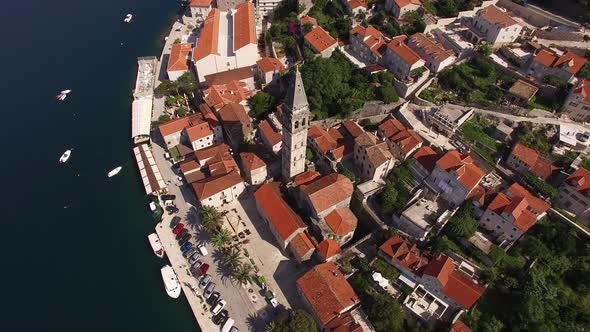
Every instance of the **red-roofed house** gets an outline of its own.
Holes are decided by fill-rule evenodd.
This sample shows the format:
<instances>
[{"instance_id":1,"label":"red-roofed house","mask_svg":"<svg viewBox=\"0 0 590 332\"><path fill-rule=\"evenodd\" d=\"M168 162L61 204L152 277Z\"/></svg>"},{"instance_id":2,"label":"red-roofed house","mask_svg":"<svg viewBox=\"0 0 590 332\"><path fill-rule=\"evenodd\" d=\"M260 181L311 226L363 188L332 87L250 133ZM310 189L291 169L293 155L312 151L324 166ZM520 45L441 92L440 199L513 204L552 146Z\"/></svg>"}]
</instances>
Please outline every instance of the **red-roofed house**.
<instances>
[{"instance_id":1,"label":"red-roofed house","mask_svg":"<svg viewBox=\"0 0 590 332\"><path fill-rule=\"evenodd\" d=\"M328 152L329 151L337 147L337 143L333 136L329 134L326 130L318 125L314 125L308 129L307 134L307 139L310 146L318 156L325 157Z\"/></svg>"},{"instance_id":2,"label":"red-roofed house","mask_svg":"<svg viewBox=\"0 0 590 332\"><path fill-rule=\"evenodd\" d=\"M236 81L234 80L227 84L213 85L206 89L202 90L203 100L212 108L218 111L226 105L231 103L240 104L244 104L249 97L252 96L253 92L247 88L247 83L240 81Z\"/></svg>"},{"instance_id":3,"label":"red-roofed house","mask_svg":"<svg viewBox=\"0 0 590 332\"><path fill-rule=\"evenodd\" d=\"M192 43L181 43L172 45L171 52L168 60L167 69L167 74L169 79L174 81L178 79L182 75L190 70L189 61L192 48Z\"/></svg>"},{"instance_id":4,"label":"red-roofed house","mask_svg":"<svg viewBox=\"0 0 590 332\"><path fill-rule=\"evenodd\" d=\"M319 324L320 329L343 314L349 311L360 303L360 299L336 265L330 262L317 265L297 280L297 288L299 293L305 300L306 305L310 308Z\"/></svg>"},{"instance_id":5,"label":"red-roofed house","mask_svg":"<svg viewBox=\"0 0 590 332\"><path fill-rule=\"evenodd\" d=\"M267 164L253 152L240 152L240 158L242 163L242 167L246 176L248 182L253 185L257 185L262 183L265 181L268 174L267 169Z\"/></svg>"},{"instance_id":6,"label":"red-roofed house","mask_svg":"<svg viewBox=\"0 0 590 332\"><path fill-rule=\"evenodd\" d=\"M206 75L205 79L207 87L210 87L218 85L225 85L229 84L233 81L241 82L245 83L247 88L251 90L255 89L255 66L247 66L245 67L237 68L228 70Z\"/></svg>"},{"instance_id":7,"label":"red-roofed house","mask_svg":"<svg viewBox=\"0 0 590 332\"><path fill-rule=\"evenodd\" d=\"M419 184L420 183L431 174L435 167L440 155L436 152L429 146L424 146L419 149L414 154L411 159L412 161L409 165L410 171Z\"/></svg>"},{"instance_id":8,"label":"red-roofed house","mask_svg":"<svg viewBox=\"0 0 590 332\"><path fill-rule=\"evenodd\" d=\"M258 57L257 41L255 27L255 21L254 4L251 2L245 2L238 5L235 9L230 12L223 12L216 8L212 9L207 16L202 28L195 48L192 57L199 82L204 82L207 75L232 69L250 66L254 65ZM233 45L227 45L228 40L233 40Z\"/></svg>"},{"instance_id":9,"label":"red-roofed house","mask_svg":"<svg viewBox=\"0 0 590 332\"><path fill-rule=\"evenodd\" d=\"M341 249L338 243L334 239L327 238L319 243L317 249L320 259L324 262L332 261L338 257L337 255L341 253Z\"/></svg>"},{"instance_id":10,"label":"red-roofed house","mask_svg":"<svg viewBox=\"0 0 590 332\"><path fill-rule=\"evenodd\" d=\"M416 33L410 37L408 41L408 46L412 49L426 61L426 67L431 71L435 73L440 71L455 62L456 58L454 52L446 49L431 37L422 33Z\"/></svg>"},{"instance_id":11,"label":"red-roofed house","mask_svg":"<svg viewBox=\"0 0 590 332\"><path fill-rule=\"evenodd\" d=\"M322 218L335 209L347 207L349 206L353 191L353 186L351 181L346 177L340 174L333 173L317 179L310 183L300 186L301 199L304 205L314 218Z\"/></svg>"},{"instance_id":12,"label":"red-roofed house","mask_svg":"<svg viewBox=\"0 0 590 332\"><path fill-rule=\"evenodd\" d=\"M256 72L258 77L264 86L272 83L277 81L280 77L281 73L285 71L285 67L278 59L270 57L264 57L256 62Z\"/></svg>"},{"instance_id":13,"label":"red-roofed house","mask_svg":"<svg viewBox=\"0 0 590 332\"><path fill-rule=\"evenodd\" d=\"M329 58L338 45L336 40L332 37L321 26L317 26L304 36L305 43L315 52L320 54L323 58Z\"/></svg>"},{"instance_id":14,"label":"red-roofed house","mask_svg":"<svg viewBox=\"0 0 590 332\"><path fill-rule=\"evenodd\" d=\"M582 167L580 167L568 177L561 186L558 203L558 206L574 214L578 220L583 221L587 224L590 216L590 171Z\"/></svg>"},{"instance_id":15,"label":"red-roofed house","mask_svg":"<svg viewBox=\"0 0 590 332\"><path fill-rule=\"evenodd\" d=\"M472 332L472 331L465 323L460 320L457 320L451 327L449 331L450 332Z\"/></svg>"},{"instance_id":16,"label":"red-roofed house","mask_svg":"<svg viewBox=\"0 0 590 332\"><path fill-rule=\"evenodd\" d=\"M230 148L226 143L222 143L200 150L194 152L196 161L201 165L205 165L210 159L218 155L222 155L230 154Z\"/></svg>"},{"instance_id":17,"label":"red-roofed house","mask_svg":"<svg viewBox=\"0 0 590 332\"><path fill-rule=\"evenodd\" d=\"M345 8L349 16L356 16L360 14L361 12L365 12L368 10L368 6L364 0L341 0L341 1Z\"/></svg>"},{"instance_id":18,"label":"red-roofed house","mask_svg":"<svg viewBox=\"0 0 590 332\"><path fill-rule=\"evenodd\" d=\"M477 32L477 34L485 36L485 40L489 43L495 46L501 46L501 45L514 42L520 35L522 27L510 14L494 5L490 5L478 11L476 16L473 19L473 27Z\"/></svg>"},{"instance_id":19,"label":"red-roofed house","mask_svg":"<svg viewBox=\"0 0 590 332\"><path fill-rule=\"evenodd\" d=\"M423 143L423 140L414 130L406 128L399 120L390 118L379 125L377 134L380 138L385 140L388 144L390 151L394 157L400 160L404 160L421 147Z\"/></svg>"},{"instance_id":20,"label":"red-roofed house","mask_svg":"<svg viewBox=\"0 0 590 332\"><path fill-rule=\"evenodd\" d=\"M345 244L352 239L353 235L358 223L358 219L349 208L340 208L334 210L325 216L319 225L324 238L330 238L336 241L341 246Z\"/></svg>"},{"instance_id":21,"label":"red-roofed house","mask_svg":"<svg viewBox=\"0 0 590 332\"><path fill-rule=\"evenodd\" d=\"M283 198L280 189L280 182L264 183L254 194L255 199L258 212L264 221L268 224L271 231L275 237L281 249L286 250L290 242L299 234L304 232L307 228L300 217L294 212Z\"/></svg>"},{"instance_id":22,"label":"red-roofed house","mask_svg":"<svg viewBox=\"0 0 590 332\"><path fill-rule=\"evenodd\" d=\"M455 150L451 150L446 153L436 162L435 167L429 177L429 181L433 184L432 189L440 194L441 198L455 206L460 206L474 189L475 189L483 178L485 174L481 169L474 164L474 160L467 154L462 154Z\"/></svg>"},{"instance_id":23,"label":"red-roofed house","mask_svg":"<svg viewBox=\"0 0 590 332\"><path fill-rule=\"evenodd\" d=\"M565 110L569 118L575 121L586 122L590 121L590 80L580 79L574 88L570 91L568 96L564 103Z\"/></svg>"},{"instance_id":24,"label":"red-roofed house","mask_svg":"<svg viewBox=\"0 0 590 332\"><path fill-rule=\"evenodd\" d=\"M420 0L386 0L385 6L386 10L391 11L396 18L401 18L407 13L411 11L415 11L419 9L422 5Z\"/></svg>"},{"instance_id":25,"label":"red-roofed house","mask_svg":"<svg viewBox=\"0 0 590 332\"><path fill-rule=\"evenodd\" d=\"M192 17L197 18L203 19L208 16L208 15L212 8L212 0L191 0L189 4L189 9Z\"/></svg>"},{"instance_id":26,"label":"red-roofed house","mask_svg":"<svg viewBox=\"0 0 590 332\"><path fill-rule=\"evenodd\" d=\"M307 184L311 182L320 177L322 177L320 173L316 171L307 171L302 173L301 173L294 178L294 181L297 186Z\"/></svg>"},{"instance_id":27,"label":"red-roofed house","mask_svg":"<svg viewBox=\"0 0 590 332\"><path fill-rule=\"evenodd\" d=\"M192 183L191 185L196 195L197 199L202 206L208 206L219 207L226 203L228 203L238 199L238 196L244 191L245 186L238 171L231 171L230 173L208 177L204 179Z\"/></svg>"},{"instance_id":28,"label":"red-roofed house","mask_svg":"<svg viewBox=\"0 0 590 332\"><path fill-rule=\"evenodd\" d=\"M227 137L231 146L234 150L238 150L240 144L245 141L252 141L254 133L252 126L252 122L243 105L234 103L229 103L219 110L219 118L220 118Z\"/></svg>"},{"instance_id":29,"label":"red-roofed house","mask_svg":"<svg viewBox=\"0 0 590 332\"><path fill-rule=\"evenodd\" d=\"M269 122L268 120L262 120L258 125L258 131L262 140L267 148L277 155L280 151L282 146L282 135L279 131L278 133Z\"/></svg>"},{"instance_id":30,"label":"red-roofed house","mask_svg":"<svg viewBox=\"0 0 590 332\"><path fill-rule=\"evenodd\" d=\"M541 49L534 57L528 69L528 74L533 76L542 81L547 76L555 76L568 82L573 82L574 77L588 60L569 51L560 56L553 51L548 49Z\"/></svg>"},{"instance_id":31,"label":"red-roofed house","mask_svg":"<svg viewBox=\"0 0 590 332\"><path fill-rule=\"evenodd\" d=\"M318 23L316 19L310 16L304 16L300 18L300 23L303 27L304 26L307 24L311 24L313 28L314 27L318 26Z\"/></svg>"},{"instance_id":32,"label":"red-roofed house","mask_svg":"<svg viewBox=\"0 0 590 332\"><path fill-rule=\"evenodd\" d=\"M401 271L400 281L403 277L405 283L412 287L415 291L407 297L404 303L410 310L416 311L414 304L424 299L423 291L428 292L439 301L442 301L450 307L458 309L470 309L485 291L476 281L459 270L451 258L445 255L441 255L434 257L428 257L424 255L416 248L415 243L411 246L396 234L379 247L378 255L396 268ZM435 318L442 316L443 312L439 312L435 306L436 311L428 313L427 319L430 317Z\"/></svg>"},{"instance_id":33,"label":"red-roofed house","mask_svg":"<svg viewBox=\"0 0 590 332\"><path fill-rule=\"evenodd\" d=\"M504 193L498 193L494 199L489 204L480 219L480 225L492 233L498 243L511 244L520 238L531 227L539 220L545 216L550 205L541 199L533 195L517 183L515 183Z\"/></svg>"},{"instance_id":34,"label":"red-roofed house","mask_svg":"<svg viewBox=\"0 0 590 332\"><path fill-rule=\"evenodd\" d=\"M384 55L384 65L400 80L407 80L413 70L417 69L425 65L425 61L414 51L406 44L407 36L403 35L395 38L387 44L387 48Z\"/></svg>"},{"instance_id":35,"label":"red-roofed house","mask_svg":"<svg viewBox=\"0 0 590 332\"><path fill-rule=\"evenodd\" d=\"M159 130L166 144L169 149L184 142L189 143L194 151L202 149L212 145L222 143L223 137L221 127L217 121L212 121L208 119L200 113L191 114L191 115L175 119L163 124L159 125Z\"/></svg>"},{"instance_id":36,"label":"red-roofed house","mask_svg":"<svg viewBox=\"0 0 590 332\"><path fill-rule=\"evenodd\" d=\"M354 156L355 163L360 169L362 178L366 180L371 180L377 182L383 182L386 178L390 171L394 168L396 161L394 157L389 150L388 143L379 141L375 135L371 133L366 132L355 139Z\"/></svg>"},{"instance_id":37,"label":"red-roofed house","mask_svg":"<svg viewBox=\"0 0 590 332\"><path fill-rule=\"evenodd\" d=\"M390 41L378 30L370 25L366 28L361 25L358 25L350 31L350 49L356 57L366 64L375 64L380 63L387 47L386 45Z\"/></svg>"},{"instance_id":38,"label":"red-roofed house","mask_svg":"<svg viewBox=\"0 0 590 332\"><path fill-rule=\"evenodd\" d=\"M316 248L315 246L306 232L301 232L296 235L290 242L288 246L289 251L293 254L296 260L300 263L310 259L313 253L315 252Z\"/></svg>"},{"instance_id":39,"label":"red-roofed house","mask_svg":"<svg viewBox=\"0 0 590 332\"><path fill-rule=\"evenodd\" d=\"M507 165L512 169L519 173L524 174L530 172L544 180L548 180L558 168L540 156L538 152L519 143L516 143L513 149L507 160Z\"/></svg>"}]
</instances>

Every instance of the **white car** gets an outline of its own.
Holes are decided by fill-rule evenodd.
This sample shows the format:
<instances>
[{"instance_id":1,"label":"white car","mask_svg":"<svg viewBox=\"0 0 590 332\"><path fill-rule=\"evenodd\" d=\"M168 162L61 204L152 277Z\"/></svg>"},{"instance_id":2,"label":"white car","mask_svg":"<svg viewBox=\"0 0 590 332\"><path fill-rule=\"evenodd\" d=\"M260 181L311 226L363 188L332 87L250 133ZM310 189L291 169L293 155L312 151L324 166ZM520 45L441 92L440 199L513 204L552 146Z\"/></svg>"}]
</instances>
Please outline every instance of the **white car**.
<instances>
[{"instance_id":1,"label":"white car","mask_svg":"<svg viewBox=\"0 0 590 332\"><path fill-rule=\"evenodd\" d=\"M207 256L208 254L208 252L206 248L203 244L199 244L198 247L199 250L202 255L203 256Z\"/></svg>"},{"instance_id":2,"label":"white car","mask_svg":"<svg viewBox=\"0 0 590 332\"><path fill-rule=\"evenodd\" d=\"M211 311L213 315L217 315L223 309L227 303L225 300L219 300L215 306L215 307L212 308Z\"/></svg>"}]
</instances>

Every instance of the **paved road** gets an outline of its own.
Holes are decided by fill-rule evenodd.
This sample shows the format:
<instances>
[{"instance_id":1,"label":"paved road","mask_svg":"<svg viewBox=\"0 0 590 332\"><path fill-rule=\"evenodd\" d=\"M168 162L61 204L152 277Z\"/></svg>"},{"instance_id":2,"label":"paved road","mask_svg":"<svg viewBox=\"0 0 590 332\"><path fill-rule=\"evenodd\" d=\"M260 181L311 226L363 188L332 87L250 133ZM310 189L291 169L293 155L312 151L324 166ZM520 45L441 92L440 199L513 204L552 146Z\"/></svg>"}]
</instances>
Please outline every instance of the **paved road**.
<instances>
[{"instance_id":1,"label":"paved road","mask_svg":"<svg viewBox=\"0 0 590 332\"><path fill-rule=\"evenodd\" d=\"M586 125L566 119L562 118L544 117L529 117L519 116L498 112L480 109L474 108L475 113L476 113L494 116L511 120L515 122L527 122L543 124L547 124L560 125L564 124L576 127L579 131L586 131L590 130L590 126Z\"/></svg>"}]
</instances>

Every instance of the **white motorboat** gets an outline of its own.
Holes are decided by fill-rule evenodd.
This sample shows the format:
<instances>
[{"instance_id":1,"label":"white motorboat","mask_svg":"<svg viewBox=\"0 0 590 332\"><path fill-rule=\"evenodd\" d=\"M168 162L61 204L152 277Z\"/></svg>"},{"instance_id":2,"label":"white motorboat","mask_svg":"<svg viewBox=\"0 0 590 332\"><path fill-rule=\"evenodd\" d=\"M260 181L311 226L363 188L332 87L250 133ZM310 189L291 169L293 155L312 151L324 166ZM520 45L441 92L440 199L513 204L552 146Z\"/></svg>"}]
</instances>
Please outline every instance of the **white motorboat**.
<instances>
[{"instance_id":1,"label":"white motorboat","mask_svg":"<svg viewBox=\"0 0 590 332\"><path fill-rule=\"evenodd\" d=\"M160 258L163 258L164 254L164 250L159 238L157 234L156 233L152 233L148 235L148 239L152 249L155 255Z\"/></svg>"},{"instance_id":2,"label":"white motorboat","mask_svg":"<svg viewBox=\"0 0 590 332\"><path fill-rule=\"evenodd\" d=\"M109 178L114 176L118 174L122 169L122 168L123 167L119 166L113 169L114 170L109 171L107 175L108 175Z\"/></svg>"},{"instance_id":3,"label":"white motorboat","mask_svg":"<svg viewBox=\"0 0 590 332\"><path fill-rule=\"evenodd\" d=\"M181 292L181 287L179 283L176 275L174 271L170 265L165 265L167 266L162 267L161 272L166 292L170 297L175 299L179 297Z\"/></svg>"},{"instance_id":4,"label":"white motorboat","mask_svg":"<svg viewBox=\"0 0 590 332\"><path fill-rule=\"evenodd\" d=\"M73 149L67 149L62 155L59 160L60 163L66 163L70 157Z\"/></svg>"},{"instance_id":5,"label":"white motorboat","mask_svg":"<svg viewBox=\"0 0 590 332\"><path fill-rule=\"evenodd\" d=\"M127 14L125 18L124 17L124 22L127 23L131 22L131 21L133 17L133 15L131 14Z\"/></svg>"},{"instance_id":6,"label":"white motorboat","mask_svg":"<svg viewBox=\"0 0 590 332\"><path fill-rule=\"evenodd\" d=\"M68 94L73 90L64 90L59 93L63 94Z\"/></svg>"}]
</instances>

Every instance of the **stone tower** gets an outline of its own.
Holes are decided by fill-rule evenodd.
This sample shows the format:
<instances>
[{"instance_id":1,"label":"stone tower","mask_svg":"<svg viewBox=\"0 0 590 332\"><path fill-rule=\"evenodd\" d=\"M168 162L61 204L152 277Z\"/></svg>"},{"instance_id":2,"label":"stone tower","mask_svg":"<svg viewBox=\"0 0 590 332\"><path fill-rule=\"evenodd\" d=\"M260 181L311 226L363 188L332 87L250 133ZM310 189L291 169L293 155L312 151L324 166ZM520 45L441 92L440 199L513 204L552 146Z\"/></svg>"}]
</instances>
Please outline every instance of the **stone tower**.
<instances>
[{"instance_id":1,"label":"stone tower","mask_svg":"<svg viewBox=\"0 0 590 332\"><path fill-rule=\"evenodd\" d=\"M307 130L309 126L309 119L310 115L308 103L300 73L297 67L294 80L290 85L284 102L282 108L283 112L282 119L282 124L283 128L282 133L282 175L284 180L288 181L293 177L305 171L305 164L307 140Z\"/></svg>"}]
</instances>

